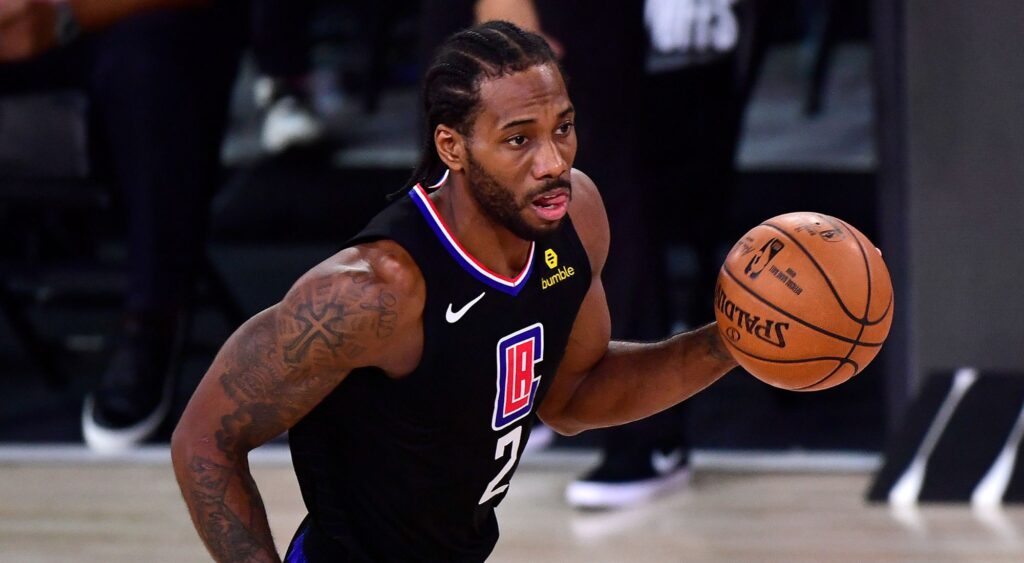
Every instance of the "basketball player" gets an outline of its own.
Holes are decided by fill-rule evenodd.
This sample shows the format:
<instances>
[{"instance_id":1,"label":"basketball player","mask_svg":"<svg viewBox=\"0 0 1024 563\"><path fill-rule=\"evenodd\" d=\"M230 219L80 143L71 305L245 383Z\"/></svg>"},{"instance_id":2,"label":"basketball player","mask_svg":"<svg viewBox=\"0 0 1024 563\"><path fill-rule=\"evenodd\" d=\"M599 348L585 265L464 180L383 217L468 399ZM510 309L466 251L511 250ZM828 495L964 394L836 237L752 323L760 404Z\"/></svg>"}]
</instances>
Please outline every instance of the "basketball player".
<instances>
[{"instance_id":1,"label":"basketball player","mask_svg":"<svg viewBox=\"0 0 1024 563\"><path fill-rule=\"evenodd\" d=\"M252 318L225 344L191 400L175 432L172 450L177 478L200 536L218 561L277 561L266 514L247 465L247 451L289 429L294 465L309 514L292 540L285 561L482 561L488 556L499 537L494 508L505 495L536 415L564 435L632 421L663 410L697 393L736 365L711 325L652 344L609 342L610 320L600 276L609 242L608 223L598 190L588 177L571 167L575 156L574 109L552 51L540 37L503 22L490 22L453 35L441 47L425 77L424 104L430 133L410 190L374 219L343 251L304 274L281 302Z\"/></svg>"}]
</instances>

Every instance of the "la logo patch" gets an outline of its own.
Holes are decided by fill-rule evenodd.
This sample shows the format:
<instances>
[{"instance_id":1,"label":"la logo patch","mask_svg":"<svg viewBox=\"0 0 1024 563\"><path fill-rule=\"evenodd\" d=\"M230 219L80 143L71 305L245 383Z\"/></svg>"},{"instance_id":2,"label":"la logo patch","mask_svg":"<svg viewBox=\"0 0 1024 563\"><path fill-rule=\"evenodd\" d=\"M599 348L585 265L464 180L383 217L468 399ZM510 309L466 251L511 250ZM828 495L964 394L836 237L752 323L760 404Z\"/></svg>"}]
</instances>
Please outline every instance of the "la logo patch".
<instances>
[{"instance_id":1,"label":"la logo patch","mask_svg":"<svg viewBox=\"0 0 1024 563\"><path fill-rule=\"evenodd\" d=\"M500 430L527 416L532 410L541 377L536 371L536 364L543 360L543 324L537 323L513 333L500 339L497 345L497 389L492 427L495 430Z\"/></svg>"}]
</instances>

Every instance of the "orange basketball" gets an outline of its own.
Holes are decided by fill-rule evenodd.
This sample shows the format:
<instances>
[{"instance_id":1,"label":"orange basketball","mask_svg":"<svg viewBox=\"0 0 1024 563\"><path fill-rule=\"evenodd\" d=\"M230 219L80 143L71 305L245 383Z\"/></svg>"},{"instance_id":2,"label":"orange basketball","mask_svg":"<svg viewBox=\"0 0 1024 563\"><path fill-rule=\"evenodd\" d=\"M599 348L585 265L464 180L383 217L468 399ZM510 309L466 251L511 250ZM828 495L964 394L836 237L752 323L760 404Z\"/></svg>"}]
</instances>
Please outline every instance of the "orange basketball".
<instances>
[{"instance_id":1,"label":"orange basketball","mask_svg":"<svg viewBox=\"0 0 1024 563\"><path fill-rule=\"evenodd\" d=\"M837 218L818 213L798 212L773 217L752 229L734 245L721 268L715 293L715 311L719 331L739 364L758 379L779 388L801 391L821 390L843 383L864 369L878 353L889 332L893 311L893 291L890 277L880 252L861 232Z\"/></svg>"}]
</instances>

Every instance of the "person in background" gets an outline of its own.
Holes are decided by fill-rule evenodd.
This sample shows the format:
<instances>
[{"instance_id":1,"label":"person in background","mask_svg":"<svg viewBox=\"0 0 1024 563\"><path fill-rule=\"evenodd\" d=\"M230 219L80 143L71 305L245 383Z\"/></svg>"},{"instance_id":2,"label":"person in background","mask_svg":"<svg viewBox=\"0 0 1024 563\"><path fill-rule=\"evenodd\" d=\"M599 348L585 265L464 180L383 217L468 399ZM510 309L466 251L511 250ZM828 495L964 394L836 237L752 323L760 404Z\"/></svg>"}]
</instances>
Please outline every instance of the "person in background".
<instances>
[{"instance_id":1,"label":"person in background","mask_svg":"<svg viewBox=\"0 0 1024 563\"><path fill-rule=\"evenodd\" d=\"M313 103L311 76L312 64L311 23L318 3L312 0L252 0L252 50L260 76L255 83L255 96L257 105L264 113L260 137L263 148L270 153L279 153L293 147L310 145L324 139L325 127Z\"/></svg>"},{"instance_id":2,"label":"person in background","mask_svg":"<svg viewBox=\"0 0 1024 563\"><path fill-rule=\"evenodd\" d=\"M152 436L169 412L178 357L187 319L191 291L207 228L208 201L220 179L220 146L225 127L229 95L246 33L247 7L241 0L0 0L0 95L74 87L88 92L92 138L98 167L112 179L128 215L128 291L114 353L97 389L86 397L81 422L86 443L97 451L110 452L130 448Z\"/></svg>"}]
</instances>

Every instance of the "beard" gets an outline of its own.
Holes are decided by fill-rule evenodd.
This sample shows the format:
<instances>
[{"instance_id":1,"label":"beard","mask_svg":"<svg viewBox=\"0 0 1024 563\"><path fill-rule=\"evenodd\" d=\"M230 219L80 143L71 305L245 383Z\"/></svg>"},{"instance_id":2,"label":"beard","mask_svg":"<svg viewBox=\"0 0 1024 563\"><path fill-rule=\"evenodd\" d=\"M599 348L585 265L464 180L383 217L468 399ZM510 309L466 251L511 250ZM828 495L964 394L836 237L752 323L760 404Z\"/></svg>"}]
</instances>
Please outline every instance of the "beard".
<instances>
[{"instance_id":1,"label":"beard","mask_svg":"<svg viewBox=\"0 0 1024 563\"><path fill-rule=\"evenodd\" d=\"M571 194L571 183L560 178L552 180L527 194L521 201L516 201L513 191L504 185L485 170L474 158L471 152L467 151L467 179L470 185L470 194L485 214L489 218L523 240L535 241L549 234L558 228L562 220L542 226L533 226L524 219L522 211L532 204L532 201L545 192L557 188L567 188Z\"/></svg>"}]
</instances>

